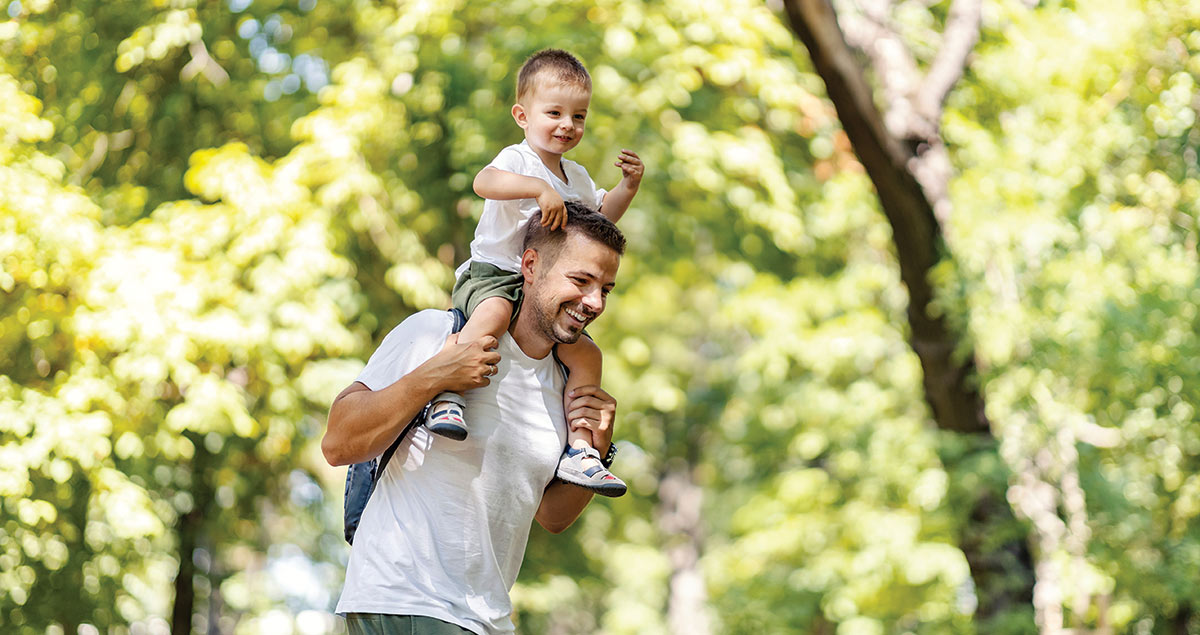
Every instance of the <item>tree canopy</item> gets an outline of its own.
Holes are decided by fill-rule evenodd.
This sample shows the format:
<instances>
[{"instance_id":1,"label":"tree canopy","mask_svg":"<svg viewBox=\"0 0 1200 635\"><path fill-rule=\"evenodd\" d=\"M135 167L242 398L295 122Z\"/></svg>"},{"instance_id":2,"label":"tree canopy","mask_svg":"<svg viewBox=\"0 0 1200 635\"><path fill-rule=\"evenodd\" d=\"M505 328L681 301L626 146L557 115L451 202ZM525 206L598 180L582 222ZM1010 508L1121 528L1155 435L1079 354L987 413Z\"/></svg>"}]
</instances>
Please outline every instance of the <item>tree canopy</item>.
<instances>
[{"instance_id":1,"label":"tree canopy","mask_svg":"<svg viewBox=\"0 0 1200 635\"><path fill-rule=\"evenodd\" d=\"M812 633L1183 632L1200 629L1195 571L1200 564L1200 392L1197 110L1200 9L1161 0L982 2L975 44L936 124L949 169L929 305L975 367L965 380L986 405L987 434L962 434L938 425L910 324L910 295L889 217L804 44L790 31L782 3L606 0L370 3L358 0L94 1L13 0L0 27L0 624L3 632L337 632L333 609L348 551L339 531L342 471L326 467L317 448L329 404L393 325L417 309L443 307L483 205L470 189L474 174L521 134L509 115L520 61L544 46L568 48L587 64L595 84L585 139L571 154L606 189L620 180L612 162L621 148L635 149L648 165L641 189L621 225L630 242L607 313L590 330L605 351L605 388L619 400L617 473L631 485L626 498L598 501L562 536L534 531L514 596L520 633ZM857 43L853 21L882 20L922 73L936 65L955 2L834 3L849 43ZM974 553L1029 560L1033 597L980 614L993 588L972 570ZM855 53L876 103L886 113L896 98L868 49ZM982 522L975 512L982 491L1011 515L1003 522Z\"/></svg>"}]
</instances>

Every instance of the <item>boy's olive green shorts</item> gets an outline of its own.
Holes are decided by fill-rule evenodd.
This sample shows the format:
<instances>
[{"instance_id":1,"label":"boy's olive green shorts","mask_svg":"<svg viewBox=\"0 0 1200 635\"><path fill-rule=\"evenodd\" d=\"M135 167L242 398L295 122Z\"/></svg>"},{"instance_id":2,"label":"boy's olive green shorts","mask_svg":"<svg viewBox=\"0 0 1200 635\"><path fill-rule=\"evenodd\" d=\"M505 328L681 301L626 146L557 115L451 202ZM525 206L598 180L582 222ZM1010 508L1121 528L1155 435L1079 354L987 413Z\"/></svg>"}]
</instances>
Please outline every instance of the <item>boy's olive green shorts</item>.
<instances>
[{"instance_id":1,"label":"boy's olive green shorts","mask_svg":"<svg viewBox=\"0 0 1200 635\"><path fill-rule=\"evenodd\" d=\"M502 297L514 304L510 321L515 320L523 299L522 287L524 278L521 274L504 270L487 263L472 261L456 282L452 292L452 306L461 311L469 318L481 301L493 297Z\"/></svg>"},{"instance_id":2,"label":"boy's olive green shorts","mask_svg":"<svg viewBox=\"0 0 1200 635\"><path fill-rule=\"evenodd\" d=\"M349 635L454 635L471 634L472 632L459 626L426 616L406 616L350 613L345 616Z\"/></svg>"}]
</instances>

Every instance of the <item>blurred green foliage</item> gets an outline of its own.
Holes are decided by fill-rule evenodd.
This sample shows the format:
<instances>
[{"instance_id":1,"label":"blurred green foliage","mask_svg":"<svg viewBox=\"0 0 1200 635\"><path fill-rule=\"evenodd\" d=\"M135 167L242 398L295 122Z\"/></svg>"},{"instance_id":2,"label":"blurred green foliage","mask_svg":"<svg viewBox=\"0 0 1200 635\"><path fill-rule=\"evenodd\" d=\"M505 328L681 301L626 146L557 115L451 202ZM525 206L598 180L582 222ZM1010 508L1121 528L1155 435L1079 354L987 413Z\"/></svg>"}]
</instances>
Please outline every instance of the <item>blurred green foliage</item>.
<instances>
[{"instance_id":1,"label":"blurred green foliage","mask_svg":"<svg viewBox=\"0 0 1200 635\"><path fill-rule=\"evenodd\" d=\"M572 154L604 188L620 179L611 162L624 146L643 156L649 175L622 225L631 242L607 316L593 328L606 353L606 384L621 402L619 474L631 484L631 496L597 503L562 537L535 531L515 595L521 632L665 633L681 574L699 572L716 633L973 633L974 586L958 540L972 528L961 494L1010 473L1010 501L1028 526L1042 581L1056 582L1068 624L1146 633L1197 626L1200 492L1197 224L1196 84L1200 71L1200 11L1170 2L986 3L982 40L949 105L943 130L957 169L947 241L954 266L941 273L938 307L965 331L981 357L980 380L1005 464L945 467L967 441L935 430L921 396L920 365L905 341L905 302L885 220L801 49L768 6L751 2L406 2L395 5L346 0L72 2L18 0L0 25L0 360L0 631L29 633L88 624L117 633L170 620L180 563L193 565L195 629L246 632L335 628L329 616L346 552L338 526L341 471L324 467L317 449L327 406L390 327L416 309L442 306L482 206L469 183L499 149L521 137L509 114L519 61L542 46L568 47L589 65L595 86L586 139ZM946 3L899 2L896 19L915 46L933 47ZM702 493L699 516L689 526L663 485L680 473ZM1011 631L1026 628L1031 607L1013 607Z\"/></svg>"}]
</instances>

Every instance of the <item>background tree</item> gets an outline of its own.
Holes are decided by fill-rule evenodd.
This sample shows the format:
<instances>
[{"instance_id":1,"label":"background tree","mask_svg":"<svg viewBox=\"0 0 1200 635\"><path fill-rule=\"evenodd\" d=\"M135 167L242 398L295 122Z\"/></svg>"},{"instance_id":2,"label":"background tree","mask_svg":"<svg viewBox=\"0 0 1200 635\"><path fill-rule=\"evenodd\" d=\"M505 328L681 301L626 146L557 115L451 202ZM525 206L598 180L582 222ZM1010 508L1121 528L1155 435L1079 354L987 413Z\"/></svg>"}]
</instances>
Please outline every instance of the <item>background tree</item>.
<instances>
[{"instance_id":1,"label":"background tree","mask_svg":"<svg viewBox=\"0 0 1200 635\"><path fill-rule=\"evenodd\" d=\"M930 278L937 267L952 267L953 259L946 257L942 226L953 212L949 196L950 164L940 130L945 99L961 75L979 35L981 4L978 0L955 0L947 10L939 42L931 59L919 63L897 27L887 2L867 2L846 10L840 22L829 0L790 0L784 3L791 26L809 51L853 147L871 179L890 226L904 286L910 296L907 317L911 347L921 360L924 392L934 420L941 429L978 437L964 441L971 451L953 460L969 463L968 470L978 471L980 462L995 464L996 449L975 374L975 353L934 304L936 291ZM987 623L1031 602L1034 577L1023 530L1013 527L1013 516L1003 497L1004 480L995 479L979 491L962 493L971 516L959 541L970 565L979 605L977 615ZM860 66L859 56L865 56L881 86L881 110ZM1010 533L1010 540L984 545L983 534Z\"/></svg>"}]
</instances>

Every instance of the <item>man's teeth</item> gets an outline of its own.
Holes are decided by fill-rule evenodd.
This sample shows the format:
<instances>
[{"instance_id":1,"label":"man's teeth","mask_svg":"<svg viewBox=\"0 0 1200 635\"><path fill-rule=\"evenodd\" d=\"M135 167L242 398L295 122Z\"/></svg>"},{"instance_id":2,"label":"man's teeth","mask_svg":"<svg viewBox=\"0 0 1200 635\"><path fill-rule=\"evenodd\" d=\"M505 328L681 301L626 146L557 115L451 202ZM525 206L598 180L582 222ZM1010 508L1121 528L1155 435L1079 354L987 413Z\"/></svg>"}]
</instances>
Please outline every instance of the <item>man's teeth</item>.
<instances>
[{"instance_id":1,"label":"man's teeth","mask_svg":"<svg viewBox=\"0 0 1200 635\"><path fill-rule=\"evenodd\" d=\"M564 312L568 314L571 317L581 322L585 321L585 317L581 314L577 312L570 309L564 309Z\"/></svg>"}]
</instances>

